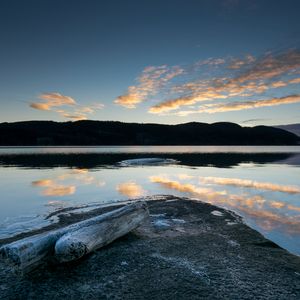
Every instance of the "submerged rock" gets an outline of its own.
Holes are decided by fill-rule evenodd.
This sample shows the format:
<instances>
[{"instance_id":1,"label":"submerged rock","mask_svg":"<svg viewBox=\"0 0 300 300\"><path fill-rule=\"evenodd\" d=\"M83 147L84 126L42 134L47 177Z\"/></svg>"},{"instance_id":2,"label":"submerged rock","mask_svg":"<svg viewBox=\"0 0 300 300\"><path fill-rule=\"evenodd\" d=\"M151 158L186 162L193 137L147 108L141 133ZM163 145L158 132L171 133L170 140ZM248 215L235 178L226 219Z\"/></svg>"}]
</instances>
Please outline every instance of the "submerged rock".
<instances>
[{"instance_id":1,"label":"submerged rock","mask_svg":"<svg viewBox=\"0 0 300 300\"><path fill-rule=\"evenodd\" d=\"M2 268L1 272L0 299L55 299L59 298L70 299L141 299L300 299L300 258L291 254L265 238L260 234L243 223L240 217L229 211L202 202L170 196L164 196L147 202L151 217L134 231L76 263L64 265L47 265L23 277L14 277ZM102 211L98 209L94 212L87 212L85 217L90 217L92 213L98 214ZM160 224L168 224L168 226L156 226Z\"/></svg>"},{"instance_id":2,"label":"submerged rock","mask_svg":"<svg viewBox=\"0 0 300 300\"><path fill-rule=\"evenodd\" d=\"M152 165L170 164L174 164L179 162L178 161L174 159L160 158L140 158L138 159L132 159L124 160L118 163L121 166L131 166Z\"/></svg>"}]
</instances>

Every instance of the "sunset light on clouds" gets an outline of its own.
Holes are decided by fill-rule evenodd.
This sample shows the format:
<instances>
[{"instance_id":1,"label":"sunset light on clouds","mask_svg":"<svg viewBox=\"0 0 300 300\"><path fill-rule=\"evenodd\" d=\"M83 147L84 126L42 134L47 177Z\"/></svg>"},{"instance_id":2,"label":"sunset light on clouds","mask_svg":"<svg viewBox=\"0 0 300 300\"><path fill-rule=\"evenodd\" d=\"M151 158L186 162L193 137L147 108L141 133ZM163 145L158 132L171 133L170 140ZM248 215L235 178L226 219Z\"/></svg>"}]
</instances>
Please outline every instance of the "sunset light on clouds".
<instances>
[{"instance_id":1,"label":"sunset light on clouds","mask_svg":"<svg viewBox=\"0 0 300 300\"><path fill-rule=\"evenodd\" d=\"M210 123L224 121L242 124L247 120L262 120L262 124L271 125L290 123L299 121L300 71L300 46L299 35L300 27L296 13L300 7L297 1L277 1L270 4L266 1L228 1L224 0L192 1L187 5L179 1L139 1L119 2L117 10L114 5L91 0L88 7L81 1L75 1L71 10L68 3L55 0L42 3L32 0L18 5L3 5L0 31L6 29L2 34L1 79L3 86L0 93L1 110L0 114L2 121L33 120L75 121L88 119L97 120L110 120L128 122L173 124L194 121ZM43 22L32 10L42 8L44 15ZM14 8L22 12L18 20L13 13ZM22 47L22 37L26 37L29 46ZM136 26L136 18L144 20ZM56 17L54 23L52 15L55 11ZM114 26L110 25L111 19L115 20ZM259 123L254 121L249 125ZM267 112L268 120L264 117Z\"/></svg>"},{"instance_id":2,"label":"sunset light on clouds","mask_svg":"<svg viewBox=\"0 0 300 300\"><path fill-rule=\"evenodd\" d=\"M0 5L0 192L0 299L168 299L300 299L300 171L300 0L1 0Z\"/></svg>"}]
</instances>

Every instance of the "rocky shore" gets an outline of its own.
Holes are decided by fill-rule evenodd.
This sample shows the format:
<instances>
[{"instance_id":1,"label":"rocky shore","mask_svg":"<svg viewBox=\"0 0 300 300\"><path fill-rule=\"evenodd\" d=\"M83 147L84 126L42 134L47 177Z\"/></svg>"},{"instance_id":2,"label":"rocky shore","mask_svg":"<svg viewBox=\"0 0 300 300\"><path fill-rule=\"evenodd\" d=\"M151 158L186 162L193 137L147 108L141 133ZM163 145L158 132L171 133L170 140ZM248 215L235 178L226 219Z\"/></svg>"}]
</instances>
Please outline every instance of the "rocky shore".
<instances>
[{"instance_id":1,"label":"rocky shore","mask_svg":"<svg viewBox=\"0 0 300 300\"><path fill-rule=\"evenodd\" d=\"M27 274L13 274L4 262L0 262L0 299L7 299L300 299L300 258L289 253L244 224L240 217L229 211L199 201L171 196L163 196L147 200L151 217L142 226L109 245L74 263L58 265L52 263L46 264ZM81 214L63 214L60 218L60 222L39 231L52 229L70 224L116 208L115 206L95 209ZM38 232L30 232L11 239L0 240L1 245Z\"/></svg>"}]
</instances>

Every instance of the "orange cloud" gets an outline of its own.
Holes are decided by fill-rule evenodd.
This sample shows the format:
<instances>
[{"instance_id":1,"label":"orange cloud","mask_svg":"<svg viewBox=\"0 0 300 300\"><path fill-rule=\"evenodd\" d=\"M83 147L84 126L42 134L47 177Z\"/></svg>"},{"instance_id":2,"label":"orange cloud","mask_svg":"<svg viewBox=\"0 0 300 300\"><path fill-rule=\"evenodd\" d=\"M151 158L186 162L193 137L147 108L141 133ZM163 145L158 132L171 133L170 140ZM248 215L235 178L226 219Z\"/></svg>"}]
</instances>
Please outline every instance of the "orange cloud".
<instances>
[{"instance_id":1,"label":"orange cloud","mask_svg":"<svg viewBox=\"0 0 300 300\"><path fill-rule=\"evenodd\" d=\"M77 121L80 120L86 120L87 118L87 116L83 114L76 114L78 115L74 114L64 113L62 115L67 118L70 119Z\"/></svg>"},{"instance_id":2,"label":"orange cloud","mask_svg":"<svg viewBox=\"0 0 300 300\"><path fill-rule=\"evenodd\" d=\"M183 69L176 66L170 68L165 65L156 67L151 66L144 69L142 73L137 79L138 84L135 86L130 86L126 94L119 96L114 102L119 105L123 106L127 108L135 108L137 104L142 102L149 96L155 95L159 89L166 85L168 81L179 75L183 73Z\"/></svg>"},{"instance_id":3,"label":"orange cloud","mask_svg":"<svg viewBox=\"0 0 300 300\"><path fill-rule=\"evenodd\" d=\"M285 104L300 103L300 95L291 95L283 97L275 98L264 100L246 101L242 102L224 103L211 104L202 106L199 110L193 110L181 111L175 114L177 115L184 116L191 114L200 113L208 113L210 114L222 112L235 111L265 107L276 106Z\"/></svg>"},{"instance_id":4,"label":"orange cloud","mask_svg":"<svg viewBox=\"0 0 300 300\"><path fill-rule=\"evenodd\" d=\"M222 94L215 92L211 91L209 92L204 92L194 96L186 97L179 98L174 100L170 100L154 106L149 109L150 114L151 113L162 113L168 111L177 109L182 106L185 105L192 105L200 101L204 101L218 99L224 99L228 97L229 96L223 95Z\"/></svg>"},{"instance_id":5,"label":"orange cloud","mask_svg":"<svg viewBox=\"0 0 300 300\"><path fill-rule=\"evenodd\" d=\"M300 78L294 78L294 79L287 81L292 84L296 84L300 83Z\"/></svg>"},{"instance_id":6,"label":"orange cloud","mask_svg":"<svg viewBox=\"0 0 300 300\"><path fill-rule=\"evenodd\" d=\"M286 82L280 81L276 81L278 82L274 82L272 83L272 87L276 88L280 87L284 87L288 85L288 83Z\"/></svg>"},{"instance_id":7,"label":"orange cloud","mask_svg":"<svg viewBox=\"0 0 300 300\"><path fill-rule=\"evenodd\" d=\"M145 194L145 192L140 185L138 185L134 182L130 182L132 181L128 182L127 182L117 185L116 189L119 193L131 198L139 197Z\"/></svg>"},{"instance_id":8,"label":"orange cloud","mask_svg":"<svg viewBox=\"0 0 300 300\"><path fill-rule=\"evenodd\" d=\"M300 68L300 50L290 50L276 55L268 53L259 60L248 54L245 59L234 59L229 66L227 64L227 69L233 70L231 76L221 76L189 82L173 86L170 90L171 94L177 93L178 95L170 99L170 95L166 100L151 107L148 111L155 114L163 114L173 110L179 109L183 106L191 106L199 102L210 101L214 101L218 99L230 99L237 96L247 100L247 97L268 92L270 89L286 87L291 84L300 83L300 78L293 78L285 81L279 80L281 76L294 76L296 71ZM242 106L234 105L231 109L235 108L235 110L246 109L250 108L251 103L246 100L245 108ZM180 111L174 115L184 116L193 112L194 108L190 111ZM261 103L265 106L277 105L278 101ZM205 109L200 111L206 113L210 113L214 110L207 110ZM251 107L253 108L260 107L260 103ZM204 60L201 65L208 64ZM193 113L199 113L198 110Z\"/></svg>"},{"instance_id":9,"label":"orange cloud","mask_svg":"<svg viewBox=\"0 0 300 300\"><path fill-rule=\"evenodd\" d=\"M39 98L50 102L48 103L51 103L51 105L59 106L64 105L72 105L76 104L76 101L72 98L68 96L65 96L59 93L44 93L39 96Z\"/></svg>"},{"instance_id":10,"label":"orange cloud","mask_svg":"<svg viewBox=\"0 0 300 300\"><path fill-rule=\"evenodd\" d=\"M246 66L247 65L251 64L256 61L255 57L254 57L251 55L247 55L244 60L234 59L232 62L228 67L230 69L241 69L241 68Z\"/></svg>"},{"instance_id":11,"label":"orange cloud","mask_svg":"<svg viewBox=\"0 0 300 300\"><path fill-rule=\"evenodd\" d=\"M31 102L30 107L38 110L50 110L50 107L48 103L32 103Z\"/></svg>"},{"instance_id":12,"label":"orange cloud","mask_svg":"<svg viewBox=\"0 0 300 300\"><path fill-rule=\"evenodd\" d=\"M30 104L30 107L41 110L49 110L53 107L55 107L67 105L76 105L76 101L72 98L68 96L65 96L59 93L46 93L39 95L38 99L44 100L44 102L35 102Z\"/></svg>"},{"instance_id":13,"label":"orange cloud","mask_svg":"<svg viewBox=\"0 0 300 300\"><path fill-rule=\"evenodd\" d=\"M247 70L235 78L236 81L243 82L251 80L258 80L271 79L287 73L300 67L300 50L290 50L276 55L270 53L255 62L252 67Z\"/></svg>"},{"instance_id":14,"label":"orange cloud","mask_svg":"<svg viewBox=\"0 0 300 300\"><path fill-rule=\"evenodd\" d=\"M73 120L84 120L88 118L88 115L94 113L94 110L101 109L105 106L102 104L96 104L88 106L82 106L77 103L74 99L68 96L65 96L59 93L45 93L38 96L39 99L43 100L43 102L34 102L30 103L30 107L39 110L49 111L53 111L65 118ZM65 109L57 109L57 107L68 107L68 109L64 108Z\"/></svg>"}]
</instances>

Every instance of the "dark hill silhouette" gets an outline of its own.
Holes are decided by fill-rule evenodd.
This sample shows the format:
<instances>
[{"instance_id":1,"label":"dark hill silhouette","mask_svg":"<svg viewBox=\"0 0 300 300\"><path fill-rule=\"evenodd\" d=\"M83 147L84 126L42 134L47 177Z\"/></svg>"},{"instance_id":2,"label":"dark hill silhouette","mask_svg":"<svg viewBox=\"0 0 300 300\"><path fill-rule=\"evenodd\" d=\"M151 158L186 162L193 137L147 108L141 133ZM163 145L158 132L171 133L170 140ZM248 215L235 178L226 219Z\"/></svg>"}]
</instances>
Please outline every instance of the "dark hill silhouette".
<instances>
[{"instance_id":1,"label":"dark hill silhouette","mask_svg":"<svg viewBox=\"0 0 300 300\"><path fill-rule=\"evenodd\" d=\"M83 121L70 122L38 121L29 121L10 123L0 123L0 146L29 146L84 145L88 146L97 145L294 145L299 143L299 137L291 133L281 129L266 126L246 127L242 127L233 123L222 122L210 124L193 122L189 123L174 125L152 124L126 123L111 121L94 121L87 120Z\"/></svg>"},{"instance_id":2,"label":"dark hill silhouette","mask_svg":"<svg viewBox=\"0 0 300 300\"><path fill-rule=\"evenodd\" d=\"M300 125L299 123L297 124L292 124L284 125L280 125L274 126L274 127L286 130L287 131L291 132L299 136L300 138Z\"/></svg>"}]
</instances>

